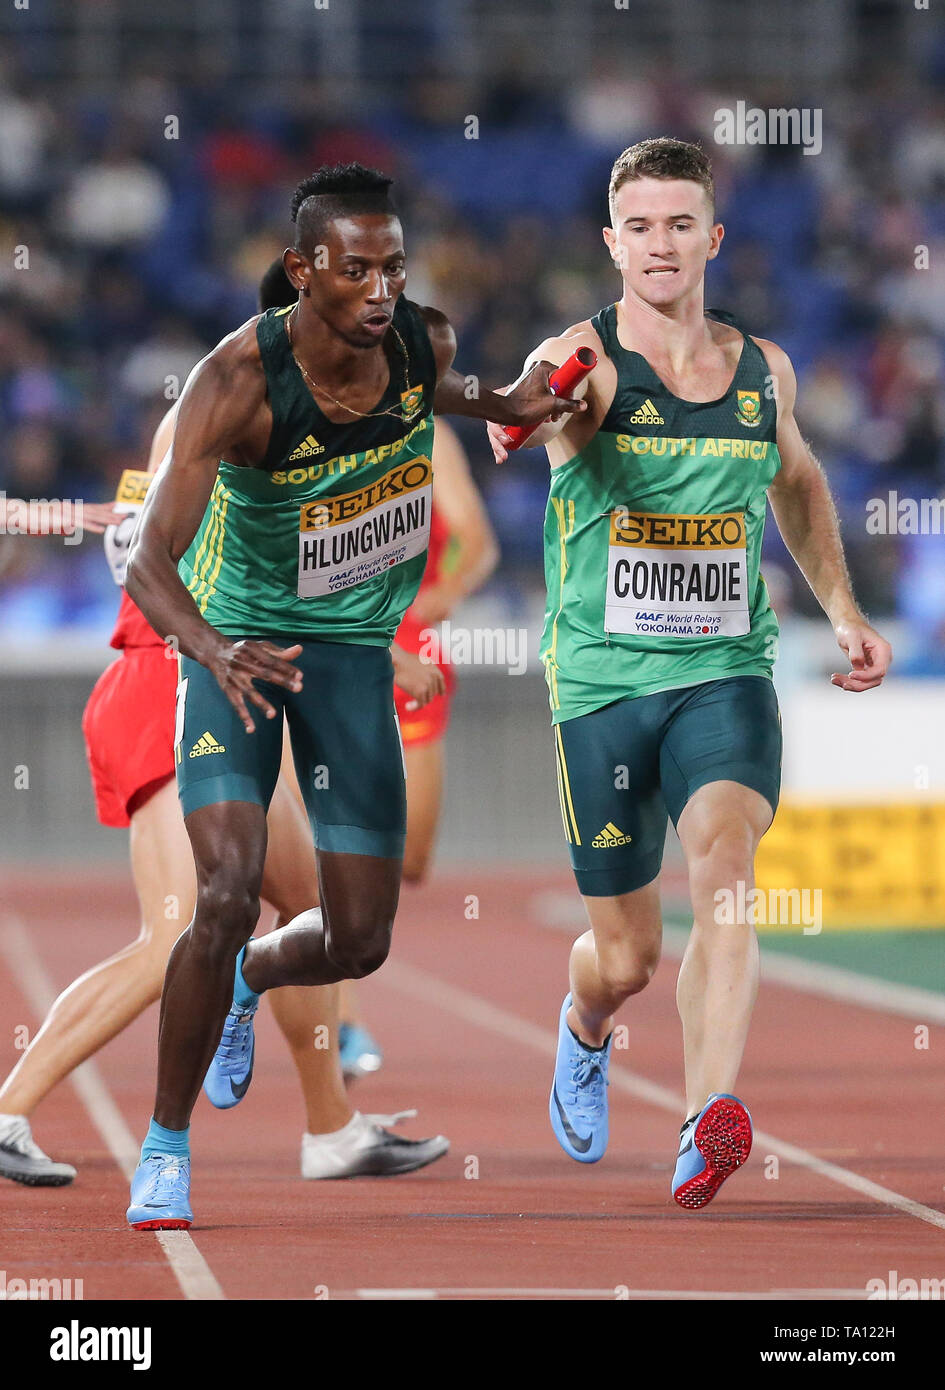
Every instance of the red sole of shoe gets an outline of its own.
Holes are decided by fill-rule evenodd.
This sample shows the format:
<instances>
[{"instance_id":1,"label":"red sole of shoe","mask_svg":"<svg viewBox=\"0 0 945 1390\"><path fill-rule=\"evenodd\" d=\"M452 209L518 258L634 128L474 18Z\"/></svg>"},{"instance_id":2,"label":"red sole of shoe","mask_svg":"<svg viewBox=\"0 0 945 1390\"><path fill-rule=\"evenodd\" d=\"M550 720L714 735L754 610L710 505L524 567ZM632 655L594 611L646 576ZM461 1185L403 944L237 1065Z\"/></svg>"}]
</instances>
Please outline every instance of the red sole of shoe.
<instances>
[{"instance_id":1,"label":"red sole of shoe","mask_svg":"<svg viewBox=\"0 0 945 1390\"><path fill-rule=\"evenodd\" d=\"M746 1109L735 1101L724 1099L715 1102L701 1119L694 1135L694 1142L706 1161L706 1169L682 1185L674 1195L674 1200L687 1210L699 1209L710 1202L726 1179L747 1160L751 1150L752 1138L751 1123Z\"/></svg>"},{"instance_id":2,"label":"red sole of shoe","mask_svg":"<svg viewBox=\"0 0 945 1390\"><path fill-rule=\"evenodd\" d=\"M130 1223L132 1229L148 1231L155 1230L188 1230L192 1224L190 1220L173 1218L156 1219L135 1223Z\"/></svg>"}]
</instances>

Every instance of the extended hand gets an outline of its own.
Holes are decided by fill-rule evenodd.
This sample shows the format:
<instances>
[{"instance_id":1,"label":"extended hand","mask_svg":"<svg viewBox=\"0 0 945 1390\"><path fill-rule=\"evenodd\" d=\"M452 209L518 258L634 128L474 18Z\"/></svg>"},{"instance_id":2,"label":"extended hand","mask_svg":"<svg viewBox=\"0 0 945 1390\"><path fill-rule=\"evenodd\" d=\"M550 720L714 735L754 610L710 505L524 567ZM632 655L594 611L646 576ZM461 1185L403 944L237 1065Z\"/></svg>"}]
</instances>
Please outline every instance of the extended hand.
<instances>
[{"instance_id":1,"label":"extended hand","mask_svg":"<svg viewBox=\"0 0 945 1390\"><path fill-rule=\"evenodd\" d=\"M222 645L207 664L242 721L247 733L254 733L255 727L246 704L246 697L266 714L266 718L274 718L278 712L254 685L254 680L264 680L297 693L302 689L302 673L291 661L303 651L300 643L282 650L269 641L245 640Z\"/></svg>"},{"instance_id":2,"label":"extended hand","mask_svg":"<svg viewBox=\"0 0 945 1390\"><path fill-rule=\"evenodd\" d=\"M569 397L557 396L549 389L549 377L559 368L544 360L534 364L514 389L507 393L505 398L513 408L515 418L507 421L525 427L559 419L563 414L584 411L588 407L585 401Z\"/></svg>"},{"instance_id":3,"label":"extended hand","mask_svg":"<svg viewBox=\"0 0 945 1390\"><path fill-rule=\"evenodd\" d=\"M83 502L77 518L82 529L94 533L102 533L110 525L118 525L126 518L127 513L116 511L111 503L91 503ZM72 533L78 527L72 527L68 534Z\"/></svg>"},{"instance_id":4,"label":"extended hand","mask_svg":"<svg viewBox=\"0 0 945 1390\"><path fill-rule=\"evenodd\" d=\"M492 421L487 421L487 430L489 441L497 464L503 464L508 459L508 446L511 442L511 438L506 432L505 427Z\"/></svg>"},{"instance_id":5,"label":"extended hand","mask_svg":"<svg viewBox=\"0 0 945 1390\"><path fill-rule=\"evenodd\" d=\"M880 685L891 664L892 654L890 645L873 629L863 621L838 622L835 629L839 647L848 655L853 669L845 676L834 672L831 677L831 683L845 690L857 692L873 688Z\"/></svg>"}]
</instances>

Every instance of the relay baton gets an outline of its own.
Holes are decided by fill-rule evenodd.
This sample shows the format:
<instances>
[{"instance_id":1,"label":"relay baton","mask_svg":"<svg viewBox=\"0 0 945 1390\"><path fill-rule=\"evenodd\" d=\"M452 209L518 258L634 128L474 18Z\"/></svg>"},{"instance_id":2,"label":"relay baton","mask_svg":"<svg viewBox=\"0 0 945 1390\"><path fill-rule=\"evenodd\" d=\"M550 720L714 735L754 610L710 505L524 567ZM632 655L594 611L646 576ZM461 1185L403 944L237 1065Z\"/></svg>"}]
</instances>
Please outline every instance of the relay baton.
<instances>
[{"instance_id":1,"label":"relay baton","mask_svg":"<svg viewBox=\"0 0 945 1390\"><path fill-rule=\"evenodd\" d=\"M582 382L596 365L598 360L595 352L587 347L582 347L577 350L558 368L550 375L549 388L557 396L568 396L574 388ZM506 426L505 431L511 441L506 447L513 451L520 447L543 422L539 422L530 426Z\"/></svg>"}]
</instances>

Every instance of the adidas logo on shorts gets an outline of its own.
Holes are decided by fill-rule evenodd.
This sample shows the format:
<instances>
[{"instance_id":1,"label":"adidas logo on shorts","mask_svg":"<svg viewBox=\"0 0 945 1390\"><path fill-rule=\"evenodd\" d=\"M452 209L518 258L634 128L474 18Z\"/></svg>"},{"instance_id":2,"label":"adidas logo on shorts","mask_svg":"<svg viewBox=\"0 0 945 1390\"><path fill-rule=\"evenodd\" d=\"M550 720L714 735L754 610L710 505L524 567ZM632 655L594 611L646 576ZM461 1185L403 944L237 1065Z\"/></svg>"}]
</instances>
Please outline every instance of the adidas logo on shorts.
<instances>
[{"instance_id":1,"label":"adidas logo on shorts","mask_svg":"<svg viewBox=\"0 0 945 1390\"><path fill-rule=\"evenodd\" d=\"M651 400L647 398L644 402L630 417L630 424L655 425L664 425L664 419L657 411Z\"/></svg>"},{"instance_id":2,"label":"adidas logo on shorts","mask_svg":"<svg viewBox=\"0 0 945 1390\"><path fill-rule=\"evenodd\" d=\"M194 745L190 751L189 757L194 758L210 754L227 752L225 746L218 743L210 732L206 731Z\"/></svg>"},{"instance_id":3,"label":"adidas logo on shorts","mask_svg":"<svg viewBox=\"0 0 945 1390\"><path fill-rule=\"evenodd\" d=\"M311 457L325 451L325 447L318 442L311 433L296 448L289 456L288 461L290 462Z\"/></svg>"},{"instance_id":4,"label":"adidas logo on shorts","mask_svg":"<svg viewBox=\"0 0 945 1390\"><path fill-rule=\"evenodd\" d=\"M593 848L607 848L632 843L632 837L623 833L610 821L601 830L591 843Z\"/></svg>"}]
</instances>

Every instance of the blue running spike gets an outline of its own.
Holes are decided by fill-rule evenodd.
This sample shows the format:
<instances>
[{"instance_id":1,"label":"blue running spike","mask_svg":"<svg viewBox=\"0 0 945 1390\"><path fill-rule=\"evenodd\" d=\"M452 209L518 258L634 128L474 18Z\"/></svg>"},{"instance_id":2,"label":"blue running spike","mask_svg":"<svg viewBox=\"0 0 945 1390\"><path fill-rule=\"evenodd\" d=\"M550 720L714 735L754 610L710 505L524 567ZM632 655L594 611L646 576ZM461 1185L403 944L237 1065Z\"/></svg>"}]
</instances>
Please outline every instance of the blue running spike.
<instances>
[{"instance_id":1,"label":"blue running spike","mask_svg":"<svg viewBox=\"0 0 945 1390\"><path fill-rule=\"evenodd\" d=\"M678 1204L687 1209L699 1209L711 1201L725 1180L748 1159L752 1143L752 1123L750 1113L736 1096L725 1093L713 1093L697 1116L683 1126L672 1184L672 1195Z\"/></svg>"},{"instance_id":2,"label":"blue running spike","mask_svg":"<svg viewBox=\"0 0 945 1390\"><path fill-rule=\"evenodd\" d=\"M578 1162L591 1163L599 1161L606 1149L609 1136L607 1094L607 1077L613 1038L613 1033L601 1048L593 1049L586 1046L575 1037L565 1020L573 999L567 994L560 1012L557 1056L549 1104L549 1112L553 1132L566 1153Z\"/></svg>"},{"instance_id":3,"label":"blue running spike","mask_svg":"<svg viewBox=\"0 0 945 1390\"><path fill-rule=\"evenodd\" d=\"M131 1201L126 1214L129 1223L134 1230L186 1230L192 1225L193 1216L189 1200L190 1172L190 1159L176 1155L158 1155L141 1160L131 1182Z\"/></svg>"}]
</instances>

